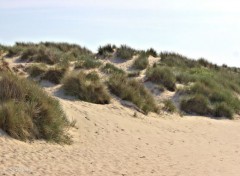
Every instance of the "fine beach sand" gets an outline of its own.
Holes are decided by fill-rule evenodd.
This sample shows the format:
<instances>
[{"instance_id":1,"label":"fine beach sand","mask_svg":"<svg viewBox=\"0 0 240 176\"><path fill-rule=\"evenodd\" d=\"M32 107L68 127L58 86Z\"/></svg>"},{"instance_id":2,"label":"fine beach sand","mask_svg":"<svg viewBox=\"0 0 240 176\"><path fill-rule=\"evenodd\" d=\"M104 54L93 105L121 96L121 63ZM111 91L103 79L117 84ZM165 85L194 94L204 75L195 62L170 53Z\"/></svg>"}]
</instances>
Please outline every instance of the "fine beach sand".
<instances>
[{"instance_id":1,"label":"fine beach sand","mask_svg":"<svg viewBox=\"0 0 240 176\"><path fill-rule=\"evenodd\" d=\"M36 176L48 175L103 176L213 176L240 176L240 120L216 120L205 117L189 116L183 118L176 114L150 114L146 116L140 113L134 116L135 110L120 105L120 101L114 98L109 105L98 105L75 100L73 97L67 97L63 95L60 85L56 86L42 81L42 85L47 92L59 100L68 118L71 120L76 119L76 128L72 128L69 132L73 138L73 145L62 145L47 143L43 141L22 142L9 137L0 130L0 175L15 175L24 176L32 175ZM118 63L122 69L127 70L129 64ZM171 97L174 95L167 92L162 96ZM10 66L14 66L14 60L10 60ZM153 63L156 59L152 59Z\"/></svg>"}]
</instances>

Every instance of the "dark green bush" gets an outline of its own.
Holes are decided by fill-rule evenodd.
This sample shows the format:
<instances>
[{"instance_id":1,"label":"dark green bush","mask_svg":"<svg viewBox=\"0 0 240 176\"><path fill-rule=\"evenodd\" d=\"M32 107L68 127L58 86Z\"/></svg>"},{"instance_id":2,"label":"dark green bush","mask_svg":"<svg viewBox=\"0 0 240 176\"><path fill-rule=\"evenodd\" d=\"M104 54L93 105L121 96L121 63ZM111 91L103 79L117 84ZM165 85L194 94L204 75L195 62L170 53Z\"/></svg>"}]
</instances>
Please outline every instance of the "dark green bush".
<instances>
[{"instance_id":1,"label":"dark green bush","mask_svg":"<svg viewBox=\"0 0 240 176\"><path fill-rule=\"evenodd\" d=\"M225 117L231 119L233 119L233 116L234 110L225 103L223 102L224 103L217 104L215 108L215 116L218 117Z\"/></svg>"},{"instance_id":2,"label":"dark green bush","mask_svg":"<svg viewBox=\"0 0 240 176\"><path fill-rule=\"evenodd\" d=\"M156 51L152 48L151 48L147 50L146 53L148 56L150 55L154 57L157 57L158 55Z\"/></svg>"},{"instance_id":3,"label":"dark green bush","mask_svg":"<svg viewBox=\"0 0 240 176\"><path fill-rule=\"evenodd\" d=\"M56 68L50 68L42 75L41 79L50 81L51 82L55 84L59 84L63 78L67 70L64 68L58 68L54 67Z\"/></svg>"},{"instance_id":4,"label":"dark green bush","mask_svg":"<svg viewBox=\"0 0 240 176\"><path fill-rule=\"evenodd\" d=\"M108 55L113 53L115 48L117 47L115 45L107 44L108 45L100 46L98 49L98 55L103 56L108 56Z\"/></svg>"},{"instance_id":5,"label":"dark green bush","mask_svg":"<svg viewBox=\"0 0 240 176\"><path fill-rule=\"evenodd\" d=\"M211 115L212 113L210 108L209 107L209 103L208 98L202 95L195 95L191 97L183 99L180 104L180 109L185 112L188 113L192 113L200 115Z\"/></svg>"},{"instance_id":6,"label":"dark green bush","mask_svg":"<svg viewBox=\"0 0 240 176\"><path fill-rule=\"evenodd\" d=\"M168 90L173 91L174 91L176 87L175 82L176 84L176 80L175 76L170 69L166 67L157 66L155 67L150 68L147 70L147 74L148 80L149 80L155 83L164 85Z\"/></svg>"},{"instance_id":7,"label":"dark green bush","mask_svg":"<svg viewBox=\"0 0 240 176\"><path fill-rule=\"evenodd\" d=\"M117 96L124 100L125 100L129 101L133 103L144 112L146 113L151 112L158 112L158 108L153 97L152 96L147 90L144 86L144 85L133 79L129 80L125 75L119 74L113 74L109 79L108 84L110 91Z\"/></svg>"},{"instance_id":8,"label":"dark green bush","mask_svg":"<svg viewBox=\"0 0 240 176\"><path fill-rule=\"evenodd\" d=\"M105 86L101 83L97 73L93 73L85 74L84 72L76 73L74 72L66 76L63 80L63 88L66 94L69 95L76 96L81 100L93 103L100 104L108 104L110 101L110 96Z\"/></svg>"},{"instance_id":9,"label":"dark green bush","mask_svg":"<svg viewBox=\"0 0 240 176\"><path fill-rule=\"evenodd\" d=\"M29 66L25 69L27 71L31 77L36 77L41 75L46 72L47 68L48 67L44 64L33 64Z\"/></svg>"},{"instance_id":10,"label":"dark green bush","mask_svg":"<svg viewBox=\"0 0 240 176\"><path fill-rule=\"evenodd\" d=\"M130 47L129 47L125 45L121 45L120 48L117 48L116 57L121 59L128 60L132 59L134 55L135 51L135 50Z\"/></svg>"}]
</instances>

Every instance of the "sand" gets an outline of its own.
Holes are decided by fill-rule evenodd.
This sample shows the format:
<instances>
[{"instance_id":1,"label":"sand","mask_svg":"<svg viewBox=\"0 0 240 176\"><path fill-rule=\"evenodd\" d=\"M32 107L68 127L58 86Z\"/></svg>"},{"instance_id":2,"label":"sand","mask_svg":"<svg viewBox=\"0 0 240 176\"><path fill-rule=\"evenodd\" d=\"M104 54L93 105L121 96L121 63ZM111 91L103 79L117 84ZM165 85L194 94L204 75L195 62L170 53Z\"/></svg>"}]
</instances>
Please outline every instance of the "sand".
<instances>
[{"instance_id":1,"label":"sand","mask_svg":"<svg viewBox=\"0 0 240 176\"><path fill-rule=\"evenodd\" d=\"M47 92L59 100L69 119L75 119L77 128L72 128L69 132L72 136L74 141L72 145L62 145L47 143L43 141L23 142L13 139L0 130L0 175L16 175L23 176L33 175L40 176L47 175L100 176L231 176L240 176L240 121L216 120L204 117L193 116L181 117L176 114L150 114L146 116L139 113L134 117L134 110L121 105L117 99L113 99L110 105L97 105L76 100L72 97L68 97L64 96L59 86L55 86L44 81L42 85ZM173 96L167 94L166 97Z\"/></svg>"}]
</instances>

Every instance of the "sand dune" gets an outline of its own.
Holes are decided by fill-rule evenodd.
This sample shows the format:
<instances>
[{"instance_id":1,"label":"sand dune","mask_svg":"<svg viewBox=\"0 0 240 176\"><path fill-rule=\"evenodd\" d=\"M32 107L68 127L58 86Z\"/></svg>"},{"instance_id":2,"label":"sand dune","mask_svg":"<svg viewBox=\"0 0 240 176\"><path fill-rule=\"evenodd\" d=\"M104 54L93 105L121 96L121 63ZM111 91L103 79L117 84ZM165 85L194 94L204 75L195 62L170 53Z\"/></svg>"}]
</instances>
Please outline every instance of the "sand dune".
<instances>
[{"instance_id":1,"label":"sand dune","mask_svg":"<svg viewBox=\"0 0 240 176\"><path fill-rule=\"evenodd\" d=\"M147 175L159 176L239 176L240 170L240 121L218 120L194 116L190 116L182 118L176 114L171 115L167 114L150 114L146 116L140 113L134 116L135 110L122 106L119 100L115 99L108 105L98 105L75 100L74 97L65 97L60 89L61 85L55 86L45 81L41 84L47 92L58 99L67 115L70 120L75 119L77 128L72 129L68 132L72 135L74 141L72 145L62 145L47 143L43 141L23 142L10 138L2 131L0 131L0 175L46 175L107 176L149 176ZM130 67L132 61L116 64L125 70ZM174 93L165 92L158 98L172 98ZM9 61L11 67L18 65L16 60ZM151 64L158 60L151 58Z\"/></svg>"},{"instance_id":2,"label":"sand dune","mask_svg":"<svg viewBox=\"0 0 240 176\"><path fill-rule=\"evenodd\" d=\"M108 105L96 105L84 102L69 100L63 97L59 99L69 118L77 119L77 129L71 129L70 132L73 137L74 143L69 146L63 146L47 143L43 141L38 141L31 143L25 143L12 139L1 132L0 139L1 143L0 150L0 175L84 175L107 175L111 176L116 175L138 175L174 176L178 175L187 176L197 176L208 175L215 176L219 175L224 176L234 175L238 176L240 171L240 143L240 122L224 120L219 121L200 117L187 117L181 118L175 115L166 115L161 117L151 114L147 117L138 113L138 117L133 117L134 111L124 107L114 100L112 104ZM57 89L48 86L47 91L53 94Z\"/></svg>"}]
</instances>

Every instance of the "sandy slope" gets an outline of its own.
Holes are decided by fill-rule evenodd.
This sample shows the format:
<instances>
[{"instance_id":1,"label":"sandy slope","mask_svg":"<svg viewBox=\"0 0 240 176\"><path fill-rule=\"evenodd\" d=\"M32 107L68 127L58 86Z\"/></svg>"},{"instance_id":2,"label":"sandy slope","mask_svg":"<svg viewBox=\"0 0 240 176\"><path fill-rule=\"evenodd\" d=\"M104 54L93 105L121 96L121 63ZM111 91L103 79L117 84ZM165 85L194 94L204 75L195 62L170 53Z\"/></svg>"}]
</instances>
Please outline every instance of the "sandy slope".
<instances>
[{"instance_id":1,"label":"sandy slope","mask_svg":"<svg viewBox=\"0 0 240 176\"><path fill-rule=\"evenodd\" d=\"M73 136L74 144L69 146L63 146L46 143L42 141L30 144L18 141L10 138L5 135L0 134L0 175L66 175L105 175L114 176L135 175L178 176L176 175L189 176L204 176L209 175L213 176L234 175L238 176L240 172L240 122L223 120L219 121L200 117L187 117L183 118L166 116L162 118L157 118L152 115L148 117L138 114L137 118L133 117L133 111L122 106L116 101L109 105L96 105L88 103L60 98L60 101L69 118L73 118L77 120L78 129L73 129L70 131ZM61 92L57 92L50 87L48 91L58 96L62 96Z\"/></svg>"}]
</instances>

